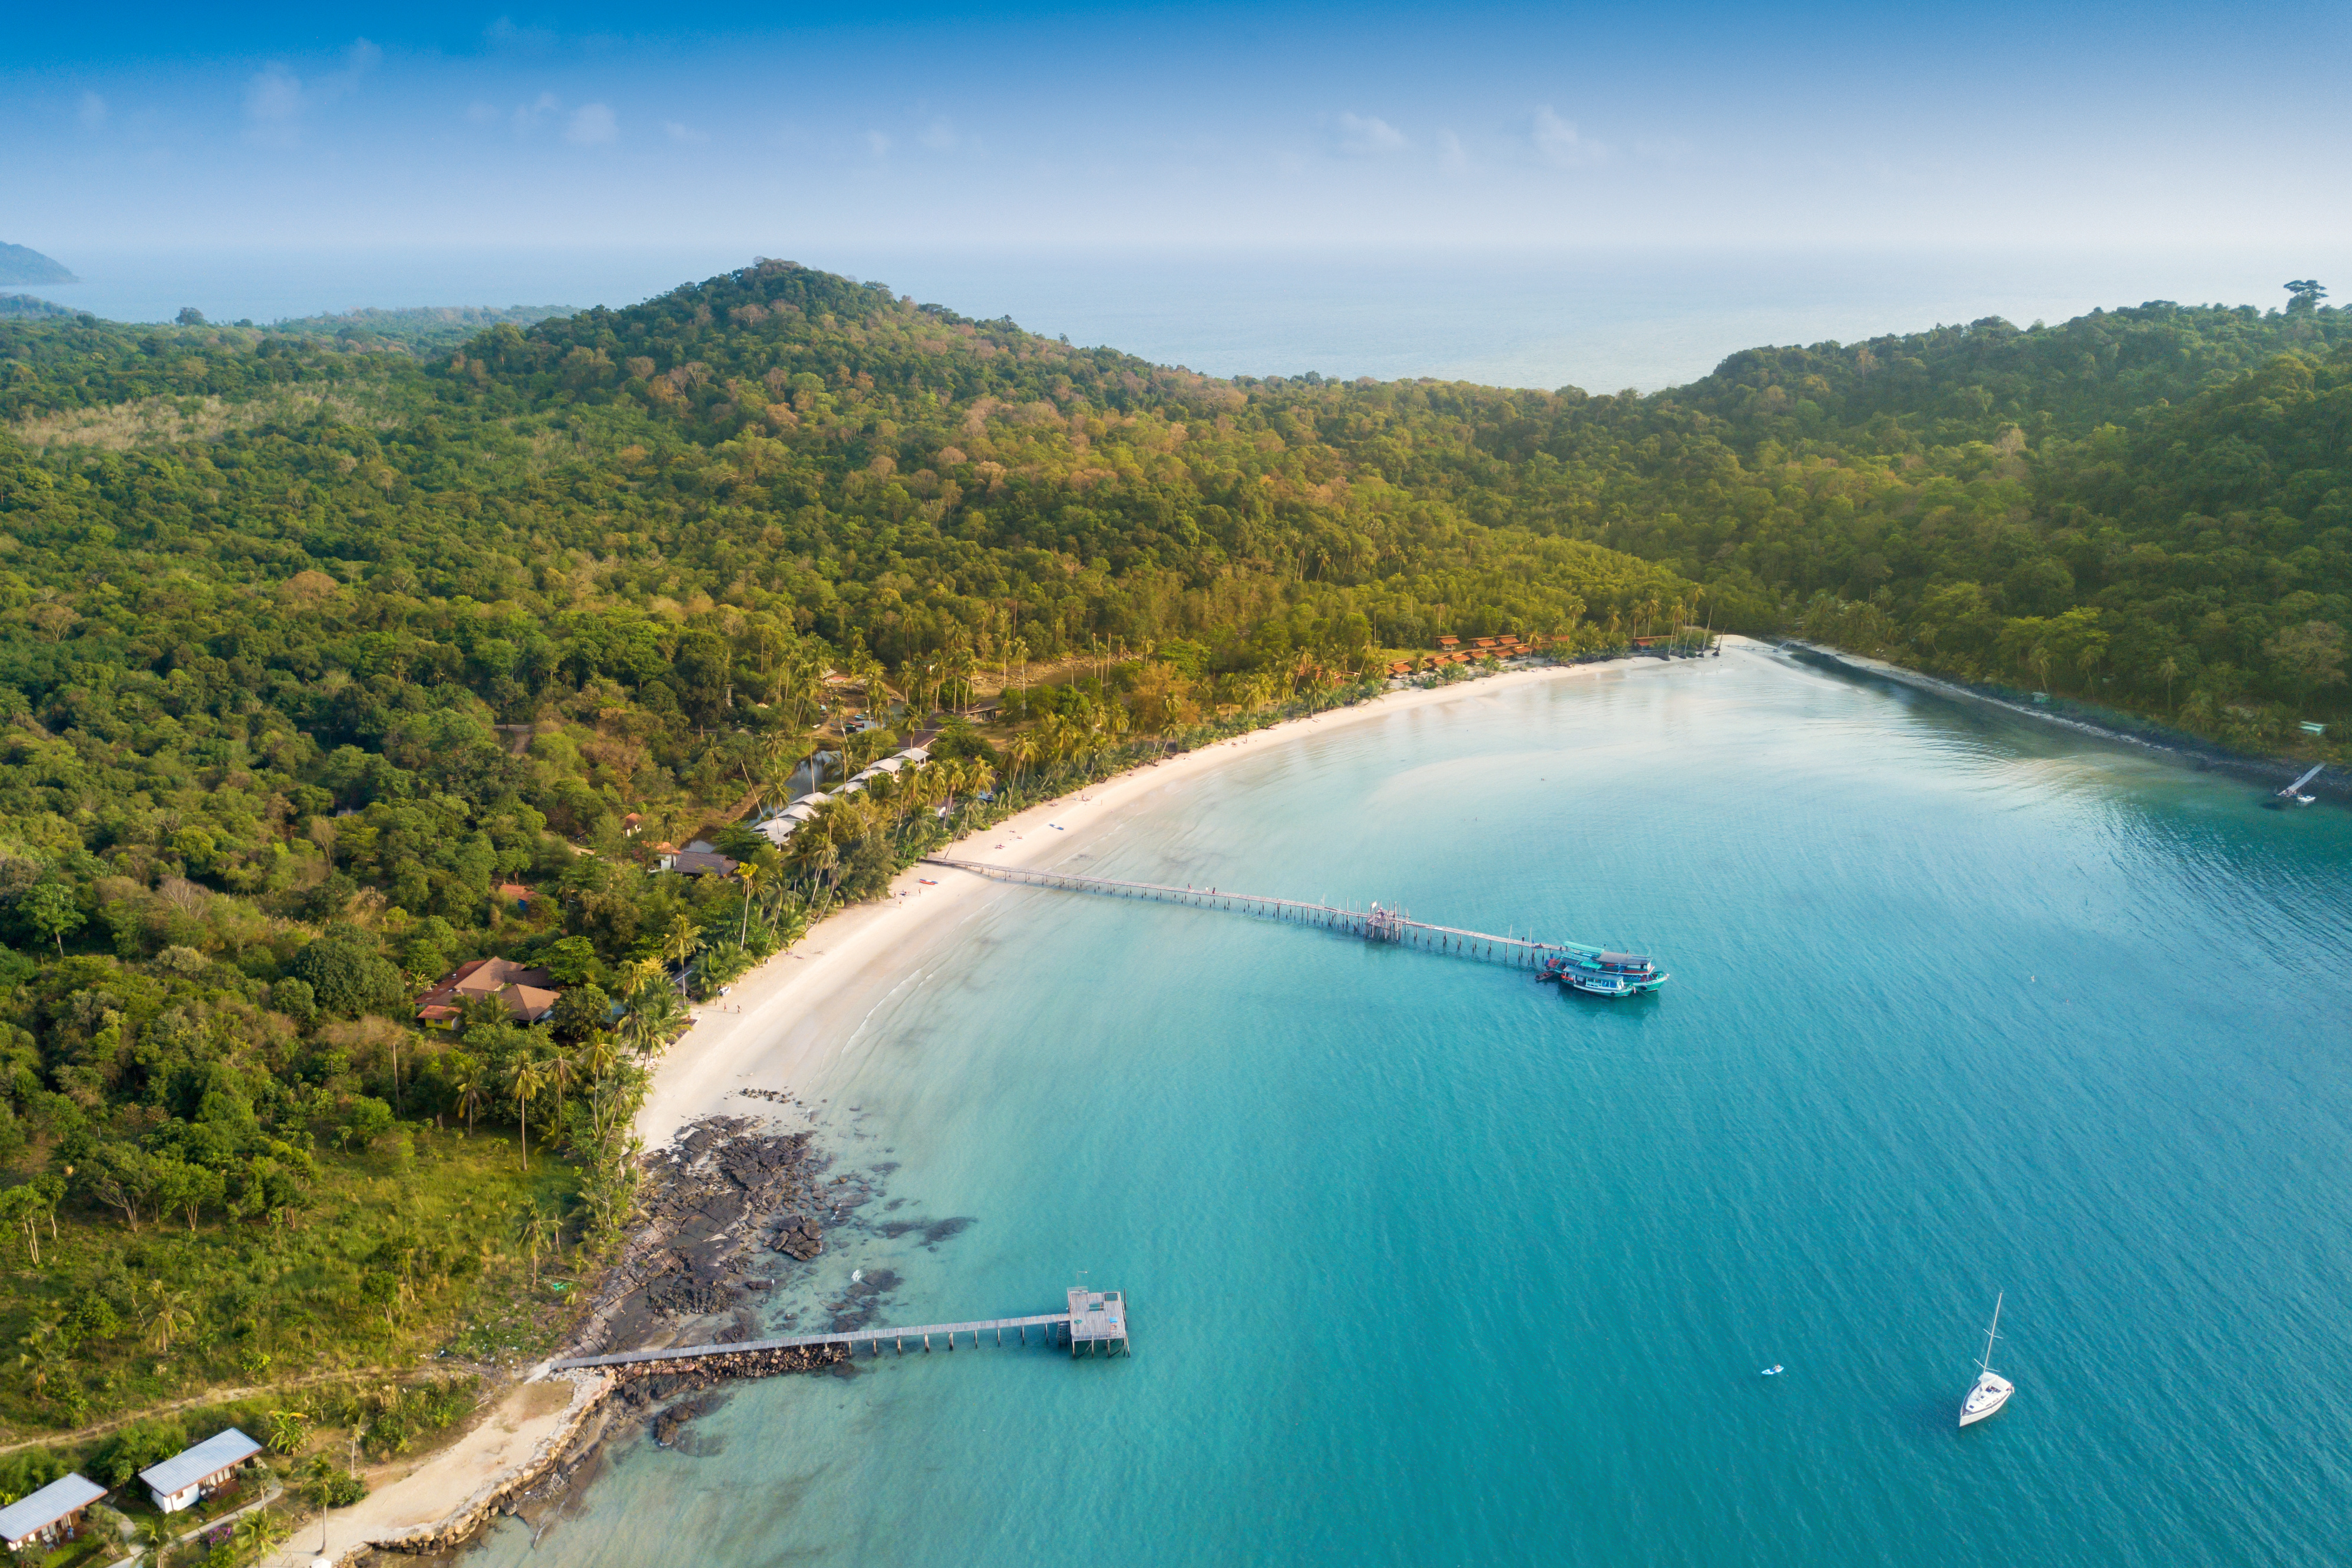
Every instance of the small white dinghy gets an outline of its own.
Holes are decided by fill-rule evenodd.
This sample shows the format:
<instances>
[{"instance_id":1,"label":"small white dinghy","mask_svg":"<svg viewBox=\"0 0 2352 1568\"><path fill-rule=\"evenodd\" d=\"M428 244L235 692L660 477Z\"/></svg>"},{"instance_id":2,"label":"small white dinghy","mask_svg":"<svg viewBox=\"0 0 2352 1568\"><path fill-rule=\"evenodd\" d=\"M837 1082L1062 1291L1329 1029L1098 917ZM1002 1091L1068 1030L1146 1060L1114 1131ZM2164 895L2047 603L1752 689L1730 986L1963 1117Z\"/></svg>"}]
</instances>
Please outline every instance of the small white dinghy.
<instances>
[{"instance_id":1,"label":"small white dinghy","mask_svg":"<svg viewBox=\"0 0 2352 1568\"><path fill-rule=\"evenodd\" d=\"M1958 1425L1962 1427L1989 1417L2001 1410L2015 1390L2013 1385L1990 1368L1990 1360L1995 1340L2003 1293L1997 1293L1996 1306L1985 1354L1980 1363L1980 1376L1964 1400L1958 1417Z\"/></svg>"}]
</instances>

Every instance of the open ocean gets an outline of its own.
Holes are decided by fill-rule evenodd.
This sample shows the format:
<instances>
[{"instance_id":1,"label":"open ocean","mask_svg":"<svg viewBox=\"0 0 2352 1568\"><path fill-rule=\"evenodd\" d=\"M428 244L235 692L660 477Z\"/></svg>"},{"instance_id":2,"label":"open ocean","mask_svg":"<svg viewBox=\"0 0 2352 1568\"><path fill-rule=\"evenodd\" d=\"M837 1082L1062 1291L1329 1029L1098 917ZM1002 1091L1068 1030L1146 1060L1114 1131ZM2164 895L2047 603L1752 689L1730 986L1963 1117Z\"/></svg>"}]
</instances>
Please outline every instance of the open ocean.
<instances>
[{"instance_id":1,"label":"open ocean","mask_svg":"<svg viewBox=\"0 0 2352 1568\"><path fill-rule=\"evenodd\" d=\"M1535 684L1271 743L1069 850L1073 870L1407 908L1425 920L1641 946L1675 972L1663 995L1628 1003L1565 997L1516 971L1214 912L1008 887L871 1014L805 1094L844 1168L887 1166L882 1197L781 1291L778 1313L814 1326L856 1269L896 1273L886 1324L1051 1312L1076 1272L1129 1296L1132 1359L968 1349L739 1386L673 1450L631 1437L544 1531L503 1520L467 1566L1388 1563L1931 1567L2341 1563L2352 1501L2352 816L2336 805L2273 812L2254 789L2134 747L1746 646L1720 659ZM1954 1424L1999 1290L2011 1407L1965 1433Z\"/></svg>"},{"instance_id":2,"label":"open ocean","mask_svg":"<svg viewBox=\"0 0 2352 1568\"><path fill-rule=\"evenodd\" d=\"M2329 273L2329 256L2258 250L1959 252L1579 249L1575 251L994 252L808 246L780 241L766 252L872 281L980 319L1009 315L1025 328L1218 375L1318 372L1341 378L1433 376L1517 387L1654 390L1702 377L1733 351L1760 345L1858 340L2000 315L2021 326L2152 299L2282 306L2282 279ZM373 307L626 304L750 262L750 247L89 251L49 241L47 246L85 281L69 286L8 287L120 320L163 320L192 305L215 321L271 320Z\"/></svg>"}]
</instances>

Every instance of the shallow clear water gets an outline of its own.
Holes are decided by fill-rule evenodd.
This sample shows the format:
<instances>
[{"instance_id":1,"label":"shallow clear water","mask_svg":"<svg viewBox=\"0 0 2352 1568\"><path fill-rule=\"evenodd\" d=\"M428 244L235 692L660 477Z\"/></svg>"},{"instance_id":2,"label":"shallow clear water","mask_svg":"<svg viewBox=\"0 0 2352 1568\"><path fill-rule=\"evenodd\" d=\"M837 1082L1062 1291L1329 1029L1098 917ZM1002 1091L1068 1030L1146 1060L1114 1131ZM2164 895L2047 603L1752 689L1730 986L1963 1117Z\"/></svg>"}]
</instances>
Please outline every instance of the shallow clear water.
<instances>
[{"instance_id":1,"label":"shallow clear water","mask_svg":"<svg viewBox=\"0 0 2352 1568\"><path fill-rule=\"evenodd\" d=\"M2352 1397L2347 1040L2352 815L2262 810L2256 789L2012 716L1744 651L1713 662L1531 685L1273 744L1114 829L1075 868L1359 903L1398 900L1426 919L1643 946L1675 972L1664 995L1627 1004L1565 998L1515 971L1204 911L1009 889L875 1013L809 1094L845 1163L896 1162L886 1219L971 1218L951 1239L842 1232L793 1296L805 1322L855 1266L902 1273L886 1322L1052 1311L1076 1268L1131 1299L1135 1356L1087 1363L1036 1350L889 1358L866 1375L743 1385L681 1454L634 1440L540 1541L509 1521L473 1563L1022 1563L2177 1564L2340 1562ZM1964 1434L1953 1423L2000 1289L2011 1408Z\"/></svg>"}]
</instances>

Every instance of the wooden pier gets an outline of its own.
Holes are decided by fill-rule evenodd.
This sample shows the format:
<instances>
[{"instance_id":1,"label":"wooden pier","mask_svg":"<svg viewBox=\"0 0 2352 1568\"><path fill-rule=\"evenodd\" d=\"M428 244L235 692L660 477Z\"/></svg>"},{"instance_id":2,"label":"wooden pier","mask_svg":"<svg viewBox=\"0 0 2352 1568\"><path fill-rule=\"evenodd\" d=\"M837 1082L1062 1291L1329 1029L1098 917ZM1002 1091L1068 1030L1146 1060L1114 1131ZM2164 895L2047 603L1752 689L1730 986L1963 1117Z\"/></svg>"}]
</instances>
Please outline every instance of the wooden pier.
<instances>
[{"instance_id":1,"label":"wooden pier","mask_svg":"<svg viewBox=\"0 0 2352 1568\"><path fill-rule=\"evenodd\" d=\"M1540 969L1549 958L1572 954L1597 957L1604 949L1575 943L1548 943L1431 924L1412 919L1404 911L1386 908L1377 903L1363 910L1223 890L1118 881L1051 871L1008 867L938 856L925 856L923 863L1022 883L1227 910L1339 931L1371 941L1394 943L1464 956Z\"/></svg>"},{"instance_id":2,"label":"wooden pier","mask_svg":"<svg viewBox=\"0 0 2352 1568\"><path fill-rule=\"evenodd\" d=\"M1067 1292L1069 1310L1063 1312L952 1323L940 1323L675 1347L561 1359L550 1364L550 1370L635 1365L805 1347L845 1346L854 1357L863 1346L869 1354L879 1357L887 1344L898 1354L908 1354L910 1340L918 1352L931 1352L935 1335L948 1351L956 1350L959 1337L968 1337L971 1348L1007 1346L1006 1332L1014 1333L1013 1347L1066 1345L1071 1354L1132 1354L1122 1293L1073 1288Z\"/></svg>"}]
</instances>

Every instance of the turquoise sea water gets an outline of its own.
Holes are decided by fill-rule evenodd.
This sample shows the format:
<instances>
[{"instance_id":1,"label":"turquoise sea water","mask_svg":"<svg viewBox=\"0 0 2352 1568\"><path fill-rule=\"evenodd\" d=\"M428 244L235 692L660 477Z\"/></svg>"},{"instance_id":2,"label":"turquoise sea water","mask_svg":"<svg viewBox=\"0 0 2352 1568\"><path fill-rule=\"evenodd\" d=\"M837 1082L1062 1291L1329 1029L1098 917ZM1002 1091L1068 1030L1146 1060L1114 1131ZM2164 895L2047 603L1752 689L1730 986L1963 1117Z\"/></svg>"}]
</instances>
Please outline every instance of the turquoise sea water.
<instances>
[{"instance_id":1,"label":"turquoise sea water","mask_svg":"<svg viewBox=\"0 0 2352 1568\"><path fill-rule=\"evenodd\" d=\"M834 1563L2313 1564L2339 1562L2352 1489L2352 1199L2349 1196L2352 814L2261 810L2255 789L2007 714L1744 650L1717 661L1525 685L1268 745L1071 852L1074 868L1344 901L1398 900L1426 919L1643 946L1675 972L1664 995L1628 1004L1565 998L1516 972L1211 912L1007 889L872 1016L810 1098L845 1166L898 1162L869 1221L971 1218L946 1239L844 1230L791 1296L805 1323L856 1266L901 1275L886 1322L1051 1311L1076 1268L1130 1296L1136 1354L1112 1363L996 1350L886 1361L867 1375L743 1385L681 1453L632 1439L541 1537L509 1521L474 1555L488 1564ZM2006 1413L1962 1434L1953 1425L1996 1290L2008 1291L1999 1364L2020 1386Z\"/></svg>"}]
</instances>

